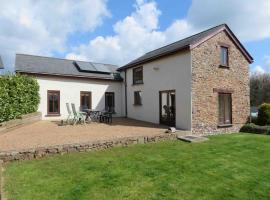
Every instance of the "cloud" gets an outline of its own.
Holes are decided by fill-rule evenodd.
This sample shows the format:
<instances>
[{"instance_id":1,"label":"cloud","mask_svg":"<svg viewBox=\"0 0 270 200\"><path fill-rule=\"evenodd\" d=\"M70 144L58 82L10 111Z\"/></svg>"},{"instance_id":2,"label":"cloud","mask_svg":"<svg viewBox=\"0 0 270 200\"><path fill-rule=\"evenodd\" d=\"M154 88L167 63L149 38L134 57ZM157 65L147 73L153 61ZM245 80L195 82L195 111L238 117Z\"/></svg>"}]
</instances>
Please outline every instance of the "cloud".
<instances>
[{"instance_id":1,"label":"cloud","mask_svg":"<svg viewBox=\"0 0 270 200\"><path fill-rule=\"evenodd\" d=\"M251 72L257 74L262 74L266 72L264 68L262 66L258 65L254 67Z\"/></svg>"},{"instance_id":2,"label":"cloud","mask_svg":"<svg viewBox=\"0 0 270 200\"><path fill-rule=\"evenodd\" d=\"M102 24L104 18L110 16L110 14L106 6L106 0L82 0L74 2L73 0L67 0L63 1L59 0L54 1L32 0L14 0L10 1L1 1L0 23L1 27L0 32L0 54L3 58L5 65L11 67L14 63L14 55L16 52L37 54L46 55L51 55L55 52L62 52L66 50L66 44L69 34L76 32L87 32L94 31L96 27Z\"/></svg>"},{"instance_id":3,"label":"cloud","mask_svg":"<svg viewBox=\"0 0 270 200\"><path fill-rule=\"evenodd\" d=\"M255 67L251 67L251 73L260 73L258 74L266 73L270 73L270 56L266 55L265 57L264 55L263 61L261 65L256 65Z\"/></svg>"},{"instance_id":4,"label":"cloud","mask_svg":"<svg viewBox=\"0 0 270 200\"><path fill-rule=\"evenodd\" d=\"M69 53L66 57L72 59L95 60L93 61L112 63L121 65L151 50L179 39L196 31L184 20L177 20L163 32L159 30L159 16L161 15L161 11L157 7L156 2L152 1L137 0L136 4L134 5L135 11L128 16L116 23L113 28L114 28L115 35L103 37L99 36L92 40L90 40L88 44L83 44L73 49L73 52Z\"/></svg>"},{"instance_id":5,"label":"cloud","mask_svg":"<svg viewBox=\"0 0 270 200\"><path fill-rule=\"evenodd\" d=\"M191 25L197 28L203 28L212 26L217 24L224 23L228 23L233 30L242 41L251 41L258 40L270 37L270 28L269 24L270 18L270 1L268 0L228 0L218 0L220 1L212 0L193 0L190 8L188 13L187 20Z\"/></svg>"},{"instance_id":6,"label":"cloud","mask_svg":"<svg viewBox=\"0 0 270 200\"><path fill-rule=\"evenodd\" d=\"M93 31L102 24L103 20L111 15L106 6L107 0L82 0L78 1L68 0L63 1L59 0L52 1L34 0L15 0L1 2L0 23L1 27L0 32L0 52L6 65L12 66L14 61L14 53L18 52L53 56L56 53L69 51L65 57L75 59L88 60L111 63L122 65L149 51L221 23L227 23L239 38L243 42L253 41L270 38L270 28L269 24L270 18L270 0L218 0L193 0L185 18L174 20L168 27L163 30L160 29L159 19L162 14L155 0L137 0L134 5L134 11L124 18L115 23L113 27L114 34L96 37L85 43L67 49L68 43L68 35L80 32L88 32ZM270 68L267 62L260 66L268 72Z\"/></svg>"},{"instance_id":7,"label":"cloud","mask_svg":"<svg viewBox=\"0 0 270 200\"><path fill-rule=\"evenodd\" d=\"M159 10L155 1L137 0L135 7L135 11L123 19L117 22L114 26L114 35L102 37L98 37L92 40L87 43L73 48L73 51L66 56L68 58L80 58L86 60L93 60L103 62L108 62L122 65L143 54L158 47L183 38L197 32L222 23L227 23L241 40L245 42L249 41L258 40L270 37L270 28L269 24L270 18L270 0L260 0L256 1L250 0L217 0L193 0L188 12L186 18L176 20L163 31L159 30L159 18L162 12Z\"/></svg>"}]
</instances>

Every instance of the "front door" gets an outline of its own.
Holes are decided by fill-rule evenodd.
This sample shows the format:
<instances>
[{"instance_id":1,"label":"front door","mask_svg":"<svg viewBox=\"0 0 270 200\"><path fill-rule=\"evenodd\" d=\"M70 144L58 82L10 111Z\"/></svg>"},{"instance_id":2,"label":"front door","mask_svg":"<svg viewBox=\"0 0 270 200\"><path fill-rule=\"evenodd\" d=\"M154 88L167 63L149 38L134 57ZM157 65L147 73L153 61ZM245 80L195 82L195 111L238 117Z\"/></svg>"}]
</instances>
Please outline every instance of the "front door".
<instances>
[{"instance_id":1,"label":"front door","mask_svg":"<svg viewBox=\"0 0 270 200\"><path fill-rule=\"evenodd\" d=\"M175 90L171 90L167 91L160 91L159 95L160 107L160 123L169 126L175 126Z\"/></svg>"}]
</instances>

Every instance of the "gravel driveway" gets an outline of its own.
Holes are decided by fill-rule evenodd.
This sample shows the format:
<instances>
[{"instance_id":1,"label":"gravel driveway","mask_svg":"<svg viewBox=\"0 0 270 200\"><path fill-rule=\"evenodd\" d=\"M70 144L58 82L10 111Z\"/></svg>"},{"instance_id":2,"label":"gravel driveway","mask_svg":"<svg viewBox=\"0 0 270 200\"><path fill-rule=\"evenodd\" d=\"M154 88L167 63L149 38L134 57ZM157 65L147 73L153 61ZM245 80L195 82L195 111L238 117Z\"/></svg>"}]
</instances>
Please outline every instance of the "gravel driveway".
<instances>
[{"instance_id":1,"label":"gravel driveway","mask_svg":"<svg viewBox=\"0 0 270 200\"><path fill-rule=\"evenodd\" d=\"M94 122L89 124L83 125L77 125L73 126L71 125L59 126L59 122L47 121L40 121L5 133L0 136L0 151L5 151L27 149L37 147L43 147L47 146L64 144L77 143L81 143L94 141L101 140L107 140L116 138L136 136L149 136L164 133L165 127L159 125L125 118L114 118L112 125Z\"/></svg>"}]
</instances>

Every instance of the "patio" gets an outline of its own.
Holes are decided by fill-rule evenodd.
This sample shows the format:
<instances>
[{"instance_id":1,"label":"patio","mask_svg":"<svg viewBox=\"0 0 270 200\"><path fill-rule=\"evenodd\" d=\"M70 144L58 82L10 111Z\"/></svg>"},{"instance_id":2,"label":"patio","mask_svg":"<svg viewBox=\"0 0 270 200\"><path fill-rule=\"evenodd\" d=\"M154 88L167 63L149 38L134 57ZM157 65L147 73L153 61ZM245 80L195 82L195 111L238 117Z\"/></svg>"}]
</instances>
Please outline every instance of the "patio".
<instances>
[{"instance_id":1,"label":"patio","mask_svg":"<svg viewBox=\"0 0 270 200\"><path fill-rule=\"evenodd\" d=\"M50 146L57 145L78 143L93 142L102 140L106 140L122 138L127 137L148 136L158 135L165 132L166 127L159 125L135 120L126 118L114 118L112 124L99 123L95 122L83 125L67 125L61 126L61 123L58 121L41 121L22 127L0 135L0 151L4 151L19 150L33 148Z\"/></svg>"}]
</instances>

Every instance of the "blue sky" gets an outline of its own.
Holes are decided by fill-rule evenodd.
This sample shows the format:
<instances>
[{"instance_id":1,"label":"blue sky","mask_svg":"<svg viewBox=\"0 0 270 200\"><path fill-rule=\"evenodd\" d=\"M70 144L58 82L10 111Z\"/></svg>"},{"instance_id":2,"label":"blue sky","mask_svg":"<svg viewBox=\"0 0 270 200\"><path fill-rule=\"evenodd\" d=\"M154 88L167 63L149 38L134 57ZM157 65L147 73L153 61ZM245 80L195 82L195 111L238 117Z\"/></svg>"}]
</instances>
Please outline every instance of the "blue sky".
<instances>
[{"instance_id":1,"label":"blue sky","mask_svg":"<svg viewBox=\"0 0 270 200\"><path fill-rule=\"evenodd\" d=\"M112 16L104 20L103 25L99 27L93 32L81 34L75 33L70 36L69 41L70 45L77 45L83 43L85 43L90 40L98 36L104 36L113 34L113 25L118 21L125 18L125 17L130 15L134 10L134 6L136 2L135 0L127 0L123 1L117 0L108 0L108 7L111 12ZM175 0L156 0L158 7L162 11L162 15L160 19L159 29L162 30L166 29L172 22L180 18L184 18L187 14L188 9L191 4L191 0L181 0L183 1Z\"/></svg>"},{"instance_id":2,"label":"blue sky","mask_svg":"<svg viewBox=\"0 0 270 200\"><path fill-rule=\"evenodd\" d=\"M15 53L21 53L59 57L63 58L85 60L117 64L122 65L146 52L219 24L227 23L254 58L255 62L251 65L250 72L270 72L270 4L268 0L218 0L146 0L78 0L75 5L73 0L56 1L28 0L16 0L12 1L6 1L1 5L3 12L0 13L0 53L7 70L13 70Z\"/></svg>"}]
</instances>

